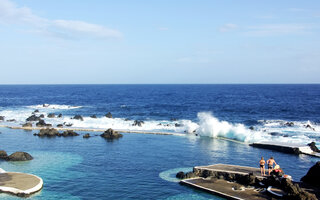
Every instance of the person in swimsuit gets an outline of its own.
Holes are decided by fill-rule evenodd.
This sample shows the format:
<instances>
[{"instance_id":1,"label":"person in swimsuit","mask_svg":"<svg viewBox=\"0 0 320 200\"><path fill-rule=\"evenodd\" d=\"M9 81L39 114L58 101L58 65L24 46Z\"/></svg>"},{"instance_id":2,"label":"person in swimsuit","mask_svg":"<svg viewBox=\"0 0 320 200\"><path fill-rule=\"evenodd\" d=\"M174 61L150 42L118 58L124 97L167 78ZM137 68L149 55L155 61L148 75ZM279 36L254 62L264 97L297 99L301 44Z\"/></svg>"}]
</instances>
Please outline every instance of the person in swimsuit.
<instances>
[{"instance_id":1,"label":"person in swimsuit","mask_svg":"<svg viewBox=\"0 0 320 200\"><path fill-rule=\"evenodd\" d=\"M265 176L265 161L263 157L261 157L261 160L259 162L260 166L261 176Z\"/></svg>"},{"instance_id":2,"label":"person in swimsuit","mask_svg":"<svg viewBox=\"0 0 320 200\"><path fill-rule=\"evenodd\" d=\"M271 157L269 158L271 159L267 160L268 168L268 172L269 176L271 172L273 169L273 167L274 163L276 166L277 164L274 159L275 158Z\"/></svg>"}]
</instances>

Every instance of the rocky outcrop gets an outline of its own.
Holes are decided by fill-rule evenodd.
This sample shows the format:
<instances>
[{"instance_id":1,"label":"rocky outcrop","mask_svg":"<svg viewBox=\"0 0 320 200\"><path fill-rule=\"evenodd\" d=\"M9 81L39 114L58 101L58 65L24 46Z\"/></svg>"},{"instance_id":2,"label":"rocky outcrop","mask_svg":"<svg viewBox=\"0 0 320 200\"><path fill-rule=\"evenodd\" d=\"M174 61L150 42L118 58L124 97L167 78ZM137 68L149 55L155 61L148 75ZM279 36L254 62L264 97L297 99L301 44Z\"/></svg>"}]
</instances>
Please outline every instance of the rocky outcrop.
<instances>
[{"instance_id":1,"label":"rocky outcrop","mask_svg":"<svg viewBox=\"0 0 320 200\"><path fill-rule=\"evenodd\" d=\"M76 115L71 119L75 119L78 120L83 121L83 117L80 115Z\"/></svg>"},{"instance_id":2,"label":"rocky outcrop","mask_svg":"<svg viewBox=\"0 0 320 200\"><path fill-rule=\"evenodd\" d=\"M58 136L61 134L58 132L59 131L53 128L47 128L45 129L41 129L38 134L34 134L35 136L44 137L51 137Z\"/></svg>"},{"instance_id":3,"label":"rocky outcrop","mask_svg":"<svg viewBox=\"0 0 320 200\"><path fill-rule=\"evenodd\" d=\"M62 124L68 127L70 127L74 124L70 123L67 123L65 122Z\"/></svg>"},{"instance_id":4,"label":"rocky outcrop","mask_svg":"<svg viewBox=\"0 0 320 200\"><path fill-rule=\"evenodd\" d=\"M8 155L7 155L6 151L2 150L0 150L0 159L7 159Z\"/></svg>"},{"instance_id":5,"label":"rocky outcrop","mask_svg":"<svg viewBox=\"0 0 320 200\"><path fill-rule=\"evenodd\" d=\"M33 113L38 113L40 111L37 109L33 111L35 112Z\"/></svg>"},{"instance_id":6,"label":"rocky outcrop","mask_svg":"<svg viewBox=\"0 0 320 200\"><path fill-rule=\"evenodd\" d=\"M92 115L89 117L93 118L97 118L97 116L96 115Z\"/></svg>"},{"instance_id":7,"label":"rocky outcrop","mask_svg":"<svg viewBox=\"0 0 320 200\"><path fill-rule=\"evenodd\" d=\"M68 130L63 132L64 133L59 133L59 131L53 128L47 128L45 129L41 129L39 133L38 134L34 134L35 136L44 137L51 137L60 136L58 137L62 136L65 137L72 136L76 136L80 135L72 130Z\"/></svg>"},{"instance_id":8,"label":"rocky outcrop","mask_svg":"<svg viewBox=\"0 0 320 200\"><path fill-rule=\"evenodd\" d=\"M38 117L43 118L45 117L44 114L39 114L41 115Z\"/></svg>"},{"instance_id":9,"label":"rocky outcrop","mask_svg":"<svg viewBox=\"0 0 320 200\"><path fill-rule=\"evenodd\" d=\"M88 133L84 135L83 134L83 138L90 138L91 137L89 133Z\"/></svg>"},{"instance_id":10,"label":"rocky outcrop","mask_svg":"<svg viewBox=\"0 0 320 200\"><path fill-rule=\"evenodd\" d=\"M4 121L5 119L5 117L4 116L0 116L0 121Z\"/></svg>"},{"instance_id":11,"label":"rocky outcrop","mask_svg":"<svg viewBox=\"0 0 320 200\"><path fill-rule=\"evenodd\" d=\"M80 135L72 130L66 130L68 131L64 131L62 134L63 137L73 136L77 136ZM60 136L62 135L57 135Z\"/></svg>"},{"instance_id":12,"label":"rocky outcrop","mask_svg":"<svg viewBox=\"0 0 320 200\"><path fill-rule=\"evenodd\" d=\"M107 130L102 134L100 136L106 139L117 139L123 137L123 135L118 132L113 130L113 128L112 130L111 128Z\"/></svg>"},{"instance_id":13,"label":"rocky outcrop","mask_svg":"<svg viewBox=\"0 0 320 200\"><path fill-rule=\"evenodd\" d=\"M32 123L28 122L24 124L21 126L27 128L28 127L32 127Z\"/></svg>"},{"instance_id":14,"label":"rocky outcrop","mask_svg":"<svg viewBox=\"0 0 320 200\"><path fill-rule=\"evenodd\" d=\"M286 178L284 178L281 180L280 187L281 189L287 193L288 194L284 195L283 199L288 200L302 200L300 199L309 200L317 200L317 198L315 195L308 192L301 188L300 187L297 183L295 184L293 184L291 180Z\"/></svg>"},{"instance_id":15,"label":"rocky outcrop","mask_svg":"<svg viewBox=\"0 0 320 200\"><path fill-rule=\"evenodd\" d=\"M7 157L7 160L10 161L25 161L32 160L33 158L29 153L23 152L16 152Z\"/></svg>"},{"instance_id":16,"label":"rocky outcrop","mask_svg":"<svg viewBox=\"0 0 320 200\"><path fill-rule=\"evenodd\" d=\"M181 179L187 179L196 177L195 173L191 172L189 172L185 173L181 171L176 174L176 178Z\"/></svg>"},{"instance_id":17,"label":"rocky outcrop","mask_svg":"<svg viewBox=\"0 0 320 200\"><path fill-rule=\"evenodd\" d=\"M37 128L38 127L45 127L46 125L45 121L41 119L36 123Z\"/></svg>"},{"instance_id":18,"label":"rocky outcrop","mask_svg":"<svg viewBox=\"0 0 320 200\"><path fill-rule=\"evenodd\" d=\"M137 120L136 119L132 125L133 126L137 126L141 127L142 125L143 123L144 125L144 121Z\"/></svg>"},{"instance_id":19,"label":"rocky outcrop","mask_svg":"<svg viewBox=\"0 0 320 200\"><path fill-rule=\"evenodd\" d=\"M50 113L46 116L49 118L55 118L55 114L54 113Z\"/></svg>"},{"instance_id":20,"label":"rocky outcrop","mask_svg":"<svg viewBox=\"0 0 320 200\"><path fill-rule=\"evenodd\" d=\"M105 116L105 117L110 118L112 118L112 115L109 111Z\"/></svg>"},{"instance_id":21,"label":"rocky outcrop","mask_svg":"<svg viewBox=\"0 0 320 200\"><path fill-rule=\"evenodd\" d=\"M320 153L320 151L317 147L315 143L316 142L312 142L308 144L308 147L309 145L312 151Z\"/></svg>"},{"instance_id":22,"label":"rocky outcrop","mask_svg":"<svg viewBox=\"0 0 320 200\"><path fill-rule=\"evenodd\" d=\"M301 178L301 181L317 187L320 187L320 161L318 161L315 165L311 167L305 176Z\"/></svg>"},{"instance_id":23,"label":"rocky outcrop","mask_svg":"<svg viewBox=\"0 0 320 200\"><path fill-rule=\"evenodd\" d=\"M41 118L35 115L33 115L29 116L26 120L27 121L39 121Z\"/></svg>"},{"instance_id":24,"label":"rocky outcrop","mask_svg":"<svg viewBox=\"0 0 320 200\"><path fill-rule=\"evenodd\" d=\"M61 113L56 117L61 118L62 118L62 114Z\"/></svg>"},{"instance_id":25,"label":"rocky outcrop","mask_svg":"<svg viewBox=\"0 0 320 200\"><path fill-rule=\"evenodd\" d=\"M291 127L294 126L294 122L287 122L283 125Z\"/></svg>"}]
</instances>

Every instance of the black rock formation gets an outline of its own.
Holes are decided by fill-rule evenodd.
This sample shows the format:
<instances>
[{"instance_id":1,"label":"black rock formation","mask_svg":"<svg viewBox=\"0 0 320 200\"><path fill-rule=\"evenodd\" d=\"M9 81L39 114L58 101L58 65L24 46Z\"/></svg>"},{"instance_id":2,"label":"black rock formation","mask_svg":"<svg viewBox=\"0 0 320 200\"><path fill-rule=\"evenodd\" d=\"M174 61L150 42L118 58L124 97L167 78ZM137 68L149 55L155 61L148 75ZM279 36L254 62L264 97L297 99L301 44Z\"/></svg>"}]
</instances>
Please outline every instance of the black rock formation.
<instances>
[{"instance_id":1,"label":"black rock formation","mask_svg":"<svg viewBox=\"0 0 320 200\"><path fill-rule=\"evenodd\" d=\"M113 129L110 128L107 130L102 134L100 136L106 139L117 139L121 137L123 137L123 135L118 132L113 130Z\"/></svg>"}]
</instances>

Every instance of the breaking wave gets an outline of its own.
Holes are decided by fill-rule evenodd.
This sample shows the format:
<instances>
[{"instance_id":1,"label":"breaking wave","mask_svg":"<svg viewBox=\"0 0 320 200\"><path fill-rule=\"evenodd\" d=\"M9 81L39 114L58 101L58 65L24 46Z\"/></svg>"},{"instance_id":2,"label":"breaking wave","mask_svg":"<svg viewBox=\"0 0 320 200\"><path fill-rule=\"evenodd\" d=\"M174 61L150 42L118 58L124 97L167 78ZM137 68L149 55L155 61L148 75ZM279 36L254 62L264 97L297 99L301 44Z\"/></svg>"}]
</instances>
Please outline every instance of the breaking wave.
<instances>
[{"instance_id":1,"label":"breaking wave","mask_svg":"<svg viewBox=\"0 0 320 200\"><path fill-rule=\"evenodd\" d=\"M259 120L252 128L240 123L232 123L218 119L210 112L199 112L195 121L182 119L174 121L168 120L146 120L140 125L134 125L135 121L122 118L109 118L102 116L96 118L92 118L88 116L83 116L83 121L72 119L71 114L64 115L60 118L49 118L47 114L52 113L57 114L65 110L80 108L82 106L60 105L53 104L51 105L46 104L44 105L33 105L24 107L12 108L9 110L0 110L0 116L5 116L5 120L0 123L4 125L13 126L20 126L26 122L26 118L33 114L34 109L40 110L35 115L44 115L45 122L55 127L59 124L72 124L71 128L98 129L105 129L112 128L117 130L128 131L154 132L167 133L183 133L187 135L196 135L206 137L229 139L247 143L263 141L272 141L296 143L301 143L305 144L314 141L320 145L320 125L310 121L296 121L290 122L282 120ZM36 122L33 122L34 127Z\"/></svg>"}]
</instances>

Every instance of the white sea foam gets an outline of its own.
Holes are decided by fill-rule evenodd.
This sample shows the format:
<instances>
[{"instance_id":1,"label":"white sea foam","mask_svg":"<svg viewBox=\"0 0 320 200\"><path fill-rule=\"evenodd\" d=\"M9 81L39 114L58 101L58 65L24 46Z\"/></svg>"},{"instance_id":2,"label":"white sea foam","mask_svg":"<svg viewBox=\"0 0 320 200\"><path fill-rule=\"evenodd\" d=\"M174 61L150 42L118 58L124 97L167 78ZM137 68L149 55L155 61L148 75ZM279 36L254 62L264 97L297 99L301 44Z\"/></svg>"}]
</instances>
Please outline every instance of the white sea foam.
<instances>
[{"instance_id":1,"label":"white sea foam","mask_svg":"<svg viewBox=\"0 0 320 200\"><path fill-rule=\"evenodd\" d=\"M13 119L17 122L1 122L1 124L6 124L12 126L21 126L32 113L35 109L39 108L40 113L36 113L37 116L44 113L45 119L44 117L45 122L51 124L56 128L56 125L65 123L73 125L71 126L77 128L100 129L106 129L111 128L126 131L132 131L163 132L195 134L202 136L217 138L223 138L235 140L248 143L263 141L275 141L282 142L301 143L305 144L314 140L318 145L320 142L320 125L309 121L294 121L292 126L288 126L287 121L281 120L262 120L251 130L243 124L235 124L225 121L220 120L212 115L211 113L205 112L198 113L198 118L197 122L189 120L180 120L176 121L164 120L145 120L142 126L133 126L135 120L126 120L123 118L113 118L99 117L97 118L83 117L83 121L72 119L73 116L63 115L63 118L48 118L47 115L52 112L56 112L52 109L71 109L80 108L80 106L60 105L50 105L47 107L43 107L43 105L35 105L26 107L14 108L7 110L0 110L0 116L5 116L5 120ZM34 126L37 122L33 122Z\"/></svg>"},{"instance_id":2,"label":"white sea foam","mask_svg":"<svg viewBox=\"0 0 320 200\"><path fill-rule=\"evenodd\" d=\"M202 136L207 136L215 138L219 137L224 138L241 141L242 142L253 142L263 140L270 137L266 134L259 132L253 131L248 129L242 124L232 124L226 121L221 121L213 116L211 113L205 112L200 112L202 113L198 113L199 122L199 126L197 130L197 133Z\"/></svg>"},{"instance_id":3,"label":"white sea foam","mask_svg":"<svg viewBox=\"0 0 320 200\"><path fill-rule=\"evenodd\" d=\"M50 104L42 104L40 105L35 105L27 106L28 108L37 109L53 109L62 110L77 109L83 107L81 106L76 106L66 105Z\"/></svg>"}]
</instances>

